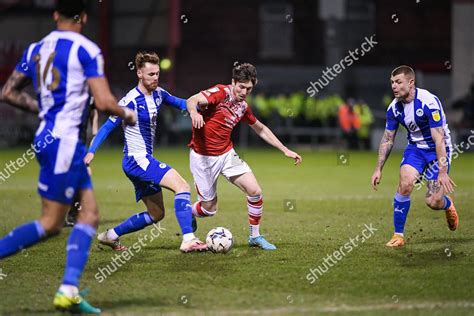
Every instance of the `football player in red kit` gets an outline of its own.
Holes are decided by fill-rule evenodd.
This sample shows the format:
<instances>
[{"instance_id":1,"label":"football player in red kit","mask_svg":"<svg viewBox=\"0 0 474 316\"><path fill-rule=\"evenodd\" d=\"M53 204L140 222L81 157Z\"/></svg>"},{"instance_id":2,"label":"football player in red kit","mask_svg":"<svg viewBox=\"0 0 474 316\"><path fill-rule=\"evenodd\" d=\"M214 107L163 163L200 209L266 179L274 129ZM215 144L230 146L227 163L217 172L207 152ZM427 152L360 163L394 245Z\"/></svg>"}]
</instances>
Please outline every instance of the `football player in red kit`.
<instances>
[{"instance_id":1,"label":"football player in red kit","mask_svg":"<svg viewBox=\"0 0 474 316\"><path fill-rule=\"evenodd\" d=\"M219 84L209 89L200 92L187 100L187 107L192 120L193 132L190 144L190 167L194 180L199 200L193 204L193 216L198 217L204 217L213 216L217 211L217 181L219 174L223 175L246 194L250 235L248 241L250 246L256 246L266 250L276 250L275 246L267 241L260 235L259 227L263 209L262 191L252 171L245 161L240 158L233 148L233 144L230 137L233 129L238 122L242 121L248 124L261 138L274 147L282 151L284 155L294 160L295 165L299 165L302 160L300 156L283 145L267 126L261 123L254 115L250 107L246 102L246 98L250 93L257 82L257 75L255 67L247 62L233 67L232 76L232 82L229 86Z\"/></svg>"}]
</instances>

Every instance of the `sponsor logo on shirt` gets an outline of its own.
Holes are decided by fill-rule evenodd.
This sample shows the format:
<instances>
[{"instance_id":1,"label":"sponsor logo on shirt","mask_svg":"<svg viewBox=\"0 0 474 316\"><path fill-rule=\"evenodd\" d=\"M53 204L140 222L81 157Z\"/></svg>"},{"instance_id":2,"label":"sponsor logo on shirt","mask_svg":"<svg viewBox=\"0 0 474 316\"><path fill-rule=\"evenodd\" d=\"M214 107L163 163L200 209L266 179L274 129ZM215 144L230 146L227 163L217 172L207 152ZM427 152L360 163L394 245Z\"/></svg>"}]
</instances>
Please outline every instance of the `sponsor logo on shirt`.
<instances>
[{"instance_id":1,"label":"sponsor logo on shirt","mask_svg":"<svg viewBox=\"0 0 474 316\"><path fill-rule=\"evenodd\" d=\"M407 127L408 127L409 130L413 132L416 131L417 127L415 123L415 121L414 123L413 121L409 123Z\"/></svg>"}]
</instances>

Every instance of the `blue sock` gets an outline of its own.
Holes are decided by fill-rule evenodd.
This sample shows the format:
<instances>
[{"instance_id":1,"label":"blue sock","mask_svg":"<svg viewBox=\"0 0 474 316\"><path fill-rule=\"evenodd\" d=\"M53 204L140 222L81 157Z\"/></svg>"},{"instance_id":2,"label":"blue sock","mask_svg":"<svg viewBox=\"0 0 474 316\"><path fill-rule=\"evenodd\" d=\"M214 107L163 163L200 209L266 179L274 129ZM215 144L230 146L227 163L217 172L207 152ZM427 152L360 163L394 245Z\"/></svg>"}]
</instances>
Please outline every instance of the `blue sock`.
<instances>
[{"instance_id":1,"label":"blue sock","mask_svg":"<svg viewBox=\"0 0 474 316\"><path fill-rule=\"evenodd\" d=\"M394 221L395 233L403 234L406 220L409 211L410 205L410 195L406 196L402 195L397 192L395 195L394 200L394 211L393 215L394 217Z\"/></svg>"},{"instance_id":2,"label":"blue sock","mask_svg":"<svg viewBox=\"0 0 474 316\"><path fill-rule=\"evenodd\" d=\"M66 264L62 284L71 285L78 287L79 283L79 280L87 262L89 256L89 252L93 237L96 233L96 229L87 224L78 223L73 227L68 240L66 249L67 253Z\"/></svg>"},{"instance_id":3,"label":"blue sock","mask_svg":"<svg viewBox=\"0 0 474 316\"><path fill-rule=\"evenodd\" d=\"M41 240L42 238L46 236L44 229L38 221L34 221L29 223L19 226L13 230L6 236L0 240L0 258L4 258L13 254L19 251L35 244Z\"/></svg>"},{"instance_id":4,"label":"blue sock","mask_svg":"<svg viewBox=\"0 0 474 316\"><path fill-rule=\"evenodd\" d=\"M444 198L444 205L443 209L446 210L450 207L452 203L450 199L445 195L443 198Z\"/></svg>"},{"instance_id":5,"label":"blue sock","mask_svg":"<svg viewBox=\"0 0 474 316\"><path fill-rule=\"evenodd\" d=\"M147 211L143 211L145 212L135 214L130 217L126 220L114 228L115 233L119 236L140 230L152 224L153 222L152 218L151 217Z\"/></svg>"},{"instance_id":6,"label":"blue sock","mask_svg":"<svg viewBox=\"0 0 474 316\"><path fill-rule=\"evenodd\" d=\"M190 199L190 192L183 192L175 195L175 202L174 202L176 218L181 228L182 234L193 233L192 224L192 209Z\"/></svg>"}]
</instances>

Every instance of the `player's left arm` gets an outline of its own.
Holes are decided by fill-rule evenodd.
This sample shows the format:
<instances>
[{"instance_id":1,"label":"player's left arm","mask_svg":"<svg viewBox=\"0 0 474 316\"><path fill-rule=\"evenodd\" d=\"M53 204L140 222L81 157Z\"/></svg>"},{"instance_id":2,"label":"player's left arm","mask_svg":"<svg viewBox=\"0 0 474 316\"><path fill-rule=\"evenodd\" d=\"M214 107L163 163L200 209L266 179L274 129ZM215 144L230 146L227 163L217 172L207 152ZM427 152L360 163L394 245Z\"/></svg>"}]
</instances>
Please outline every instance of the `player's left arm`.
<instances>
[{"instance_id":1,"label":"player's left arm","mask_svg":"<svg viewBox=\"0 0 474 316\"><path fill-rule=\"evenodd\" d=\"M444 188L445 192L452 193L454 190L455 183L450 178L447 172L448 168L448 159L446 151L446 146L444 138L444 130L442 126L440 127L434 127L430 128L431 134L436 147L436 152L438 163L439 172L438 177L438 181L440 185Z\"/></svg>"},{"instance_id":2,"label":"player's left arm","mask_svg":"<svg viewBox=\"0 0 474 316\"><path fill-rule=\"evenodd\" d=\"M24 111L35 113L39 113L39 108L38 101L32 97L26 92L22 90L31 83L31 78L21 72L14 70L2 89L0 98L11 105L20 109Z\"/></svg>"},{"instance_id":3,"label":"player's left arm","mask_svg":"<svg viewBox=\"0 0 474 316\"><path fill-rule=\"evenodd\" d=\"M257 120L254 124L249 126L256 132L256 134L269 144L283 152L287 157L294 159L295 165L299 165L302 161L302 159L300 155L290 150L285 146L281 142L267 126Z\"/></svg>"},{"instance_id":4,"label":"player's left arm","mask_svg":"<svg viewBox=\"0 0 474 316\"><path fill-rule=\"evenodd\" d=\"M164 102L182 111L186 111L187 109L186 104L186 100L172 95L165 90L162 90L162 92L163 102Z\"/></svg>"}]
</instances>

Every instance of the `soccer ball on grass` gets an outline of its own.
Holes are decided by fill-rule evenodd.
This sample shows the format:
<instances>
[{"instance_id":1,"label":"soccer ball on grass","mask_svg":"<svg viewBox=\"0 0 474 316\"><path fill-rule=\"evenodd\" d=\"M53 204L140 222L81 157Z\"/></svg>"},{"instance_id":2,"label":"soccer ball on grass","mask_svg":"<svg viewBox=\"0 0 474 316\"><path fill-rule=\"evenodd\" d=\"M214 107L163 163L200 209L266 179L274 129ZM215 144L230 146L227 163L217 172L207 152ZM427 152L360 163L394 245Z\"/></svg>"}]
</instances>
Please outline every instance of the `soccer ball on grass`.
<instances>
[{"instance_id":1,"label":"soccer ball on grass","mask_svg":"<svg viewBox=\"0 0 474 316\"><path fill-rule=\"evenodd\" d=\"M226 253L230 251L233 245L233 237L231 232L227 229L223 227L218 227L211 229L207 235L206 240L207 245L209 250L215 253Z\"/></svg>"}]
</instances>

